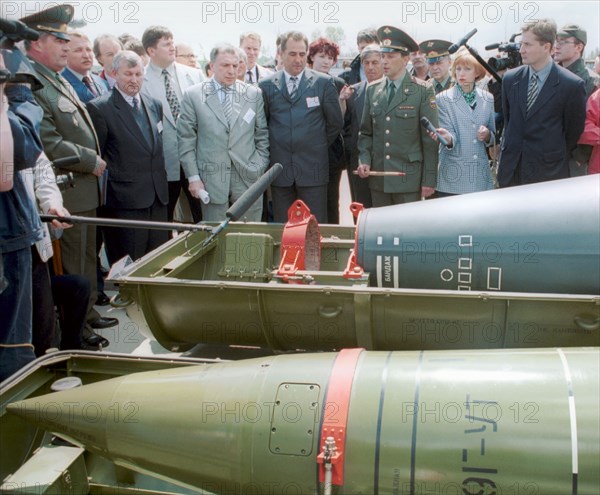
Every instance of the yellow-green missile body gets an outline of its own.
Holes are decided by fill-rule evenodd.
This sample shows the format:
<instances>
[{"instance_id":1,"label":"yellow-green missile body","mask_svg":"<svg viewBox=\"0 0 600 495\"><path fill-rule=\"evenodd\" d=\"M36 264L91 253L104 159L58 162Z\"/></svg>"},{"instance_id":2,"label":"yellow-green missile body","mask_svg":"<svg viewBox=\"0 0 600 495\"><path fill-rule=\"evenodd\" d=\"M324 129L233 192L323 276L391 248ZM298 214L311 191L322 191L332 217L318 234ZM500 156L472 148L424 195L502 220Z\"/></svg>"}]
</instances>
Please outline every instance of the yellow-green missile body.
<instances>
[{"instance_id":1,"label":"yellow-green missile body","mask_svg":"<svg viewBox=\"0 0 600 495\"><path fill-rule=\"evenodd\" d=\"M354 349L331 353L272 356L248 360L134 374L9 404L8 411L130 469L152 475L183 486L199 488L213 493L292 494L322 494L325 467L331 467L334 494L561 494L596 495L600 493L599 348L548 349L468 351L372 352ZM327 437L332 437L336 450L330 464L319 457Z\"/></svg>"}]
</instances>

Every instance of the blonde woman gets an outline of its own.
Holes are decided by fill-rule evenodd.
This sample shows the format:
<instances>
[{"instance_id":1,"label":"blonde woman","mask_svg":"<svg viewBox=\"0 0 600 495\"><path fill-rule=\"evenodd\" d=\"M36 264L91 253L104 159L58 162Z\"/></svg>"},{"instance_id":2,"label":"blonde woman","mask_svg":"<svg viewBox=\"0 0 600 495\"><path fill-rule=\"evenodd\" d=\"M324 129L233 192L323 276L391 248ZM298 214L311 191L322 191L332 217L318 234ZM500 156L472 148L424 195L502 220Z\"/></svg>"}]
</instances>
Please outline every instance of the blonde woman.
<instances>
[{"instance_id":1,"label":"blonde woman","mask_svg":"<svg viewBox=\"0 0 600 495\"><path fill-rule=\"evenodd\" d=\"M467 49L463 48L456 54L451 70L452 77L456 82L455 86L436 95L440 127L437 131L448 141L448 146L440 146L438 177L436 191L436 196L441 197L487 190L495 188L486 148L495 145L494 99L490 93L477 87L476 81L485 75L485 70Z\"/></svg>"}]
</instances>

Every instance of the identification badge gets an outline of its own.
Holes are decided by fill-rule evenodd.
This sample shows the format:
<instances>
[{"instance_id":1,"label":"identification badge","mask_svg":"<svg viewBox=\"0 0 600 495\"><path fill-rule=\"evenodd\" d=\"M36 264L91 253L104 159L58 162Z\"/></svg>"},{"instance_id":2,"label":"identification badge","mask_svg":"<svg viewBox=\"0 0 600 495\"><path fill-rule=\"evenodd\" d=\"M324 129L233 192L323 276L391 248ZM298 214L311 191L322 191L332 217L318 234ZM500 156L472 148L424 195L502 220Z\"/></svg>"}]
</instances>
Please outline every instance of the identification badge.
<instances>
[{"instance_id":1,"label":"identification badge","mask_svg":"<svg viewBox=\"0 0 600 495\"><path fill-rule=\"evenodd\" d=\"M244 116L243 119L246 123L251 124L256 114L252 109L248 109L248 110Z\"/></svg>"},{"instance_id":2,"label":"identification badge","mask_svg":"<svg viewBox=\"0 0 600 495\"><path fill-rule=\"evenodd\" d=\"M317 96L313 97L308 97L306 98L307 108L311 108L320 106L320 104L319 97Z\"/></svg>"},{"instance_id":3,"label":"identification badge","mask_svg":"<svg viewBox=\"0 0 600 495\"><path fill-rule=\"evenodd\" d=\"M163 132L163 126L162 121L158 121L160 122L157 122L157 130L159 134Z\"/></svg>"}]
</instances>

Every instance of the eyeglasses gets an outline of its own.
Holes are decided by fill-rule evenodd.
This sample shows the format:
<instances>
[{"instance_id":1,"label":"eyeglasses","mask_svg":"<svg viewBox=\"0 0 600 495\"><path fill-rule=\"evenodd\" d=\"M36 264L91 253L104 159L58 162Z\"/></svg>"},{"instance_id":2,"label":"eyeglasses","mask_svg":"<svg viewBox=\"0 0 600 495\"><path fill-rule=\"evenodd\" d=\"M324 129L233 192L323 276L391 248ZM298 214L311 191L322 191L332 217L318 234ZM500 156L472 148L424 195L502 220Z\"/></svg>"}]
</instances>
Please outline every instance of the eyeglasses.
<instances>
[{"instance_id":1,"label":"eyeglasses","mask_svg":"<svg viewBox=\"0 0 600 495\"><path fill-rule=\"evenodd\" d=\"M190 58L196 58L198 57L194 54L180 54L182 55L177 55L177 57Z\"/></svg>"},{"instance_id":2,"label":"eyeglasses","mask_svg":"<svg viewBox=\"0 0 600 495\"><path fill-rule=\"evenodd\" d=\"M562 40L557 40L556 43L557 46L563 46L567 44L577 44L580 42L576 41Z\"/></svg>"}]
</instances>

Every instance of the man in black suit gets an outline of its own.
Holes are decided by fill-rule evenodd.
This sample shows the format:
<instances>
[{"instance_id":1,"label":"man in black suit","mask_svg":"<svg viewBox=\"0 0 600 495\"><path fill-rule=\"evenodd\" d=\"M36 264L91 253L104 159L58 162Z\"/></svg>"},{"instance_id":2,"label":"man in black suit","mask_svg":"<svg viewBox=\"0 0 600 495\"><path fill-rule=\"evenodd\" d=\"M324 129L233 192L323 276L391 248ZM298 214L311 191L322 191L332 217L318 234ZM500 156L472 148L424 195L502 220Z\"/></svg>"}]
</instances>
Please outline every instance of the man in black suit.
<instances>
[{"instance_id":1,"label":"man in black suit","mask_svg":"<svg viewBox=\"0 0 600 495\"><path fill-rule=\"evenodd\" d=\"M167 221L168 189L162 142L162 105L158 100L140 93L144 75L143 63L138 55L130 51L121 51L114 57L111 75L117 80L112 92L88 103L88 109L97 132L102 154L107 163L108 179L106 186L106 213L108 217L134 220ZM105 236L107 256L111 264L128 254L135 260L167 241L167 233L163 231L141 229L107 228Z\"/></svg>"},{"instance_id":2,"label":"man in black suit","mask_svg":"<svg viewBox=\"0 0 600 495\"><path fill-rule=\"evenodd\" d=\"M363 50L367 45L374 44L379 44L379 39L376 31L373 27L368 29L364 29L358 32L357 37L357 42L358 54L352 61L349 69L343 72L338 76L348 83L346 84L353 85L366 80L365 68L362 66L361 54Z\"/></svg>"},{"instance_id":3,"label":"man in black suit","mask_svg":"<svg viewBox=\"0 0 600 495\"><path fill-rule=\"evenodd\" d=\"M327 186L329 179L329 166L328 147L342 131L343 119L336 87L331 77L306 68L308 47L308 40L303 33L292 31L285 34L282 40L281 50L284 69L261 81L259 85L263 92L265 111L269 125L270 151L270 164L281 163L284 169L271 185L274 218L275 222L286 222L288 208L298 199L304 201L320 223L327 223Z\"/></svg>"},{"instance_id":4,"label":"man in black suit","mask_svg":"<svg viewBox=\"0 0 600 495\"><path fill-rule=\"evenodd\" d=\"M502 101L505 126L498 173L499 185L503 187L560 179L569 177L569 156L584 128L586 99L584 83L581 79L553 62L551 55L557 32L556 24L552 20L543 19L523 26L520 51L524 65L508 71L503 78L502 91Z\"/></svg>"}]
</instances>

